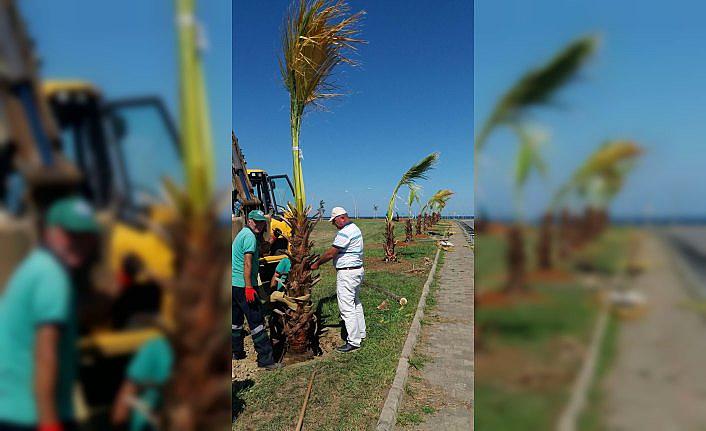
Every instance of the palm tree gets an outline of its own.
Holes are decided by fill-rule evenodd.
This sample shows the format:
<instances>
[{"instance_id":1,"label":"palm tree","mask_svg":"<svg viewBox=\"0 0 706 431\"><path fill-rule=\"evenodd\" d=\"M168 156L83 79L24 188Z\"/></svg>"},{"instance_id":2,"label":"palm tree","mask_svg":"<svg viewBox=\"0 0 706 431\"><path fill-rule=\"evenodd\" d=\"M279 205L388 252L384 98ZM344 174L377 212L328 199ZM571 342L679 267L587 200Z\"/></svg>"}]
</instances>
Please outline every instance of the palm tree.
<instances>
[{"instance_id":1,"label":"palm tree","mask_svg":"<svg viewBox=\"0 0 706 431\"><path fill-rule=\"evenodd\" d=\"M643 149L635 142L624 140L607 141L587 158L585 162L579 166L567 182L559 190L555 195L550 208L554 208L561 204L572 191L585 202L585 217L583 222L584 230L580 236L582 241L598 234L605 228L607 220L607 213L606 208L619 192L624 184L625 178L633 166L636 159L643 153Z\"/></svg>"},{"instance_id":2,"label":"palm tree","mask_svg":"<svg viewBox=\"0 0 706 431\"><path fill-rule=\"evenodd\" d=\"M440 189L431 197L428 203L430 207L437 210L440 215L441 213L454 193L451 189Z\"/></svg>"},{"instance_id":3,"label":"palm tree","mask_svg":"<svg viewBox=\"0 0 706 431\"><path fill-rule=\"evenodd\" d=\"M524 201L523 196L525 186L532 172L536 171L542 176L546 175L546 166L539 152L539 146L543 137L520 125L514 125L515 130L520 140L515 167L514 189L516 222L508 231L508 247L506 256L508 267L508 277L506 288L508 292L519 290L524 287L526 258L525 254L523 224L524 212Z\"/></svg>"},{"instance_id":4,"label":"palm tree","mask_svg":"<svg viewBox=\"0 0 706 431\"><path fill-rule=\"evenodd\" d=\"M291 130L295 200L295 205L300 213L304 211L306 201L301 162L301 152L299 140L302 121L306 109L311 106L322 107L322 102L340 95L332 81L332 73L340 64L357 65L349 56L363 40L357 38L359 31L357 27L364 12L349 14L350 9L344 0L331 1L323 0L301 1L288 12L282 38L282 56L280 60L280 69L284 84L290 95L290 126Z\"/></svg>"},{"instance_id":5,"label":"palm tree","mask_svg":"<svg viewBox=\"0 0 706 431\"><path fill-rule=\"evenodd\" d=\"M419 192L421 188L420 186L410 185L409 190L407 202L408 206L408 217L405 223L405 242L410 242L413 240L413 236L414 232L412 222L413 217L412 206L415 201L416 201L418 205L420 201Z\"/></svg>"},{"instance_id":6,"label":"palm tree","mask_svg":"<svg viewBox=\"0 0 706 431\"><path fill-rule=\"evenodd\" d=\"M482 151L489 136L494 129L502 125L511 125L521 123L529 110L535 106L544 105L551 102L553 94L571 80L594 52L597 46L597 38L588 35L569 44L542 67L528 72L513 86L507 91L496 105L475 139L475 148Z\"/></svg>"},{"instance_id":7,"label":"palm tree","mask_svg":"<svg viewBox=\"0 0 706 431\"><path fill-rule=\"evenodd\" d=\"M307 298L300 301L298 311L285 316L285 329L290 351L301 355L312 347L307 338L313 331L310 293L315 279L311 273L310 265L318 257L310 253L312 244L308 238L315 224L308 217L310 208L306 206L306 200L301 161L302 157L299 139L303 117L308 108L315 107L323 108L323 101L339 96L332 79L333 72L342 64L356 65L350 56L363 41L357 37L359 33L358 26L364 12L350 13L350 9L344 0L301 0L291 7L285 19L282 41L282 54L279 61L282 78L290 97L290 127L291 131L295 201L285 217L292 230L290 239L292 268L290 273L287 294L294 297Z\"/></svg>"},{"instance_id":8,"label":"palm tree","mask_svg":"<svg viewBox=\"0 0 706 431\"><path fill-rule=\"evenodd\" d=\"M539 168L542 164L536 154L536 146L530 143L532 139L527 130L527 115L531 108L547 104L552 101L553 95L574 77L596 49L598 40L594 37L588 36L572 42L541 67L528 72L502 96L481 128L475 140L476 151L481 151L491 133L500 126L509 126L517 134L520 144L518 151L515 180L515 196L518 219L521 219L521 194L527 177L533 168ZM508 231L508 277L507 290L515 290L524 286L524 243L520 225L516 225Z\"/></svg>"},{"instance_id":9,"label":"palm tree","mask_svg":"<svg viewBox=\"0 0 706 431\"><path fill-rule=\"evenodd\" d=\"M175 219L160 227L159 231L167 234L175 256L174 262L175 276L168 287L174 298L171 320L167 325L166 334L175 353L175 360L172 376L165 389L165 404L162 414L161 428L180 431L214 429L229 427L231 390L224 384L230 371L228 323L222 319L229 315L230 295L224 290L227 261L227 241L218 219L221 212L214 192L213 148L203 75L196 45L196 30L194 25L179 26L181 137L185 183L183 188L165 178L165 189L175 211ZM191 16L195 11L194 0L177 0L177 14Z\"/></svg>"},{"instance_id":10,"label":"palm tree","mask_svg":"<svg viewBox=\"0 0 706 431\"><path fill-rule=\"evenodd\" d=\"M397 199L399 189L404 186L412 186L416 185L416 181L427 178L426 174L434 167L440 154L436 152L430 154L414 165L407 171L404 174L393 190L388 206L386 214L386 226L384 247L385 253L385 262L393 262L397 260L395 249L396 242L394 238L394 226L393 221L395 201Z\"/></svg>"}]
</instances>

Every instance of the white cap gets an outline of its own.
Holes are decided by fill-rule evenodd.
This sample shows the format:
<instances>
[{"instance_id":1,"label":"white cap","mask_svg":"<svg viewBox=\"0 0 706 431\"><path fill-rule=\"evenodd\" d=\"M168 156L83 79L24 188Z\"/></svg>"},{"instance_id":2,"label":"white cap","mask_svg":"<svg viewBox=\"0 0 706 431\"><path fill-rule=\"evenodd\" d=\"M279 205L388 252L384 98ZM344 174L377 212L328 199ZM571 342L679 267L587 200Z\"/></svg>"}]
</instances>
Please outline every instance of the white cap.
<instances>
[{"instance_id":1,"label":"white cap","mask_svg":"<svg viewBox=\"0 0 706 431\"><path fill-rule=\"evenodd\" d=\"M332 221L337 217L341 215L347 214L347 211L342 207L334 207L331 212L331 215L329 221Z\"/></svg>"}]
</instances>

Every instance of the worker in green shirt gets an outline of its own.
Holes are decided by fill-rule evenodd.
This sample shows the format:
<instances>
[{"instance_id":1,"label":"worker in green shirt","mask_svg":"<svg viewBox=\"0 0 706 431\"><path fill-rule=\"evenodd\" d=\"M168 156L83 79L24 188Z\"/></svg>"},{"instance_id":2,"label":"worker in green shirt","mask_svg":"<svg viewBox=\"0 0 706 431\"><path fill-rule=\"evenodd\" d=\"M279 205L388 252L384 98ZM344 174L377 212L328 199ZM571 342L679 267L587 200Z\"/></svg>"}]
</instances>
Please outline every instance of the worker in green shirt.
<instances>
[{"instance_id":1,"label":"worker in green shirt","mask_svg":"<svg viewBox=\"0 0 706 431\"><path fill-rule=\"evenodd\" d=\"M288 257L284 257L278 264L276 268L271 281L270 286L276 286L276 291L284 291L284 283L286 283L289 273L291 269L291 261Z\"/></svg>"},{"instance_id":2,"label":"worker in green shirt","mask_svg":"<svg viewBox=\"0 0 706 431\"><path fill-rule=\"evenodd\" d=\"M72 398L72 392L77 372L78 357L76 348L77 340L76 295L74 277L87 270L98 249L99 227L92 209L85 200L74 197L59 199L49 207L41 235L41 245L32 251L13 273L0 297L0 430L26 430L57 431L68 430L75 426Z\"/></svg>"},{"instance_id":3,"label":"worker in green shirt","mask_svg":"<svg viewBox=\"0 0 706 431\"><path fill-rule=\"evenodd\" d=\"M174 354L170 344L166 337L158 336L145 342L131 360L126 371L126 378L117 395L112 414L112 424L117 428L129 424L129 431L150 431L158 429L157 422L158 412L162 405L162 391L164 386L170 378L174 361Z\"/></svg>"},{"instance_id":4,"label":"worker in green shirt","mask_svg":"<svg viewBox=\"0 0 706 431\"><path fill-rule=\"evenodd\" d=\"M267 227L267 220L261 210L252 210L248 215L247 224L238 234L232 244L232 346L234 359L244 359L246 355L244 349L243 329L244 319L247 318L254 346L257 353L257 362L259 367L270 370L280 368L282 364L274 362L272 344L265 328L265 324L259 301L254 286L258 285L259 253L259 241Z\"/></svg>"}]
</instances>

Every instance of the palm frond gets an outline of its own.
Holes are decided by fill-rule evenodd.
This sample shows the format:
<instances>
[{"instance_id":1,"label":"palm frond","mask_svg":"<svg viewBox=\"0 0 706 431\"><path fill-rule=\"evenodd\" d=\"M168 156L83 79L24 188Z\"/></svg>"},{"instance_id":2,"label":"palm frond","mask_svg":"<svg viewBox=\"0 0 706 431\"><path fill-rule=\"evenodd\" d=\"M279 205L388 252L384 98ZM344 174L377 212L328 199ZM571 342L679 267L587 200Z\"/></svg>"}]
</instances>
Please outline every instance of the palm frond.
<instances>
[{"instance_id":1,"label":"palm frond","mask_svg":"<svg viewBox=\"0 0 706 431\"><path fill-rule=\"evenodd\" d=\"M440 189L428 200L423 209L424 210L428 208L433 211L435 209L442 211L446 205L449 199L456 193L449 189Z\"/></svg>"},{"instance_id":2,"label":"palm frond","mask_svg":"<svg viewBox=\"0 0 706 431\"><path fill-rule=\"evenodd\" d=\"M410 184L408 188L409 188L407 203L408 204L409 216L412 217L412 207L415 201L419 204L420 200L420 194L421 186L414 184Z\"/></svg>"},{"instance_id":3,"label":"palm frond","mask_svg":"<svg viewBox=\"0 0 706 431\"><path fill-rule=\"evenodd\" d=\"M414 185L419 180L427 179L427 173L434 167L438 160L439 156L438 151L430 154L414 165L407 171L403 175L398 183L395 187L389 202L386 217L388 220L392 220L395 200L397 197L397 193L402 186L407 186Z\"/></svg>"},{"instance_id":4,"label":"palm frond","mask_svg":"<svg viewBox=\"0 0 706 431\"><path fill-rule=\"evenodd\" d=\"M306 199L299 141L302 119L307 106L322 106L323 101L340 95L333 80L333 72L341 64L356 65L355 61L351 58L351 53L356 50L357 45L364 42L357 37L359 33L357 25L365 12L352 13L344 0L301 0L294 3L285 20L282 36L282 53L279 59L280 69L284 84L290 95L290 123L292 142L294 191L296 208L302 213L306 206Z\"/></svg>"},{"instance_id":5,"label":"palm frond","mask_svg":"<svg viewBox=\"0 0 706 431\"><path fill-rule=\"evenodd\" d=\"M546 176L547 169L546 164L542 158L540 152L541 137L536 134L534 134L525 127L521 126L514 127L520 139L520 147L517 156L515 170L515 186L518 190L523 188L527 181L533 169L537 171L542 176Z\"/></svg>"},{"instance_id":6,"label":"palm frond","mask_svg":"<svg viewBox=\"0 0 706 431\"><path fill-rule=\"evenodd\" d=\"M281 73L284 84L289 92L294 115L301 116L307 106L320 104L321 101L341 95L332 79L333 71L341 64L356 65L351 55L364 40L358 38L359 32L358 24L365 12L361 11L350 15L350 8L344 0L300 0L287 15L282 36L282 54L279 60Z\"/></svg>"},{"instance_id":7,"label":"palm frond","mask_svg":"<svg viewBox=\"0 0 706 431\"><path fill-rule=\"evenodd\" d=\"M551 99L554 93L571 80L594 52L598 44L597 38L593 36L587 36L574 41L564 48L542 67L528 72L513 86L502 97L481 129L475 140L475 148L481 150L492 130L501 124L518 121L527 108L548 103Z\"/></svg>"},{"instance_id":8,"label":"palm frond","mask_svg":"<svg viewBox=\"0 0 706 431\"><path fill-rule=\"evenodd\" d=\"M590 155L582 165L578 167L567 183L563 185L555 195L552 205L554 208L573 190L584 197L590 190L598 190L596 178L600 179L601 186L609 198L614 197L622 186L625 177L631 168L634 162L644 151L637 143L625 140L607 141Z\"/></svg>"}]
</instances>

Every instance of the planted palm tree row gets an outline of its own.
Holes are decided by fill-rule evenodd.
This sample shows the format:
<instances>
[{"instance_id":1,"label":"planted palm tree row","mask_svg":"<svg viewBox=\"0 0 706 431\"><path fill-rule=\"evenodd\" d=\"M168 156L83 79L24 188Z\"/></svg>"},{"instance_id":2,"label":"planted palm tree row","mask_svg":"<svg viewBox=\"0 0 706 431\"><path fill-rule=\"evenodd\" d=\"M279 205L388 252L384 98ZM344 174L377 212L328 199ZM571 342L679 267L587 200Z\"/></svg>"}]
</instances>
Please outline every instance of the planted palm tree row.
<instances>
[{"instance_id":1,"label":"planted palm tree row","mask_svg":"<svg viewBox=\"0 0 706 431\"><path fill-rule=\"evenodd\" d=\"M608 228L609 220L607 208L624 186L626 179L636 160L644 152L640 146L631 141L618 140L604 143L579 166L566 183L557 191L549 209L542 218L538 250L540 268L547 269L552 267L554 236L553 224L555 208L563 206L559 234L557 239L560 243L560 257L566 258L571 252L598 238ZM580 204L584 207L581 214L575 215L565 206L572 197L575 205Z\"/></svg>"},{"instance_id":2,"label":"planted palm tree row","mask_svg":"<svg viewBox=\"0 0 706 431\"><path fill-rule=\"evenodd\" d=\"M540 68L528 72L506 92L494 108L476 138L475 147L480 153L493 130L506 125L519 138L514 174L515 222L507 231L507 247L506 257L508 273L506 292L523 291L526 284L526 271L524 211L523 197L525 185L533 172L546 177L547 167L540 153L541 145L545 137L528 123L528 114L531 109L551 102L555 93L573 78L596 50L597 40L592 37L584 37L569 44ZM642 151L638 145L628 141L611 141L598 148L575 172L567 182L556 193L553 201L541 220L536 251L539 269L549 269L553 266L554 223L556 209L567 202L567 198L573 197L573 206L585 207L581 217L574 216L566 209L562 213L559 231L560 243L560 256L566 257L568 253L600 235L608 224L607 207L621 189L634 160ZM483 230L485 223L481 219L477 226L479 231Z\"/></svg>"}]
</instances>

